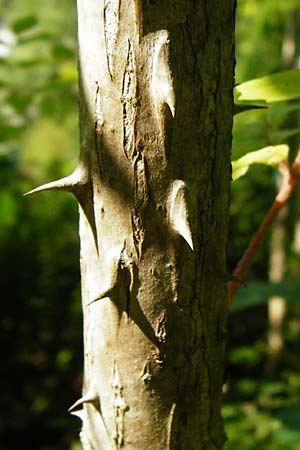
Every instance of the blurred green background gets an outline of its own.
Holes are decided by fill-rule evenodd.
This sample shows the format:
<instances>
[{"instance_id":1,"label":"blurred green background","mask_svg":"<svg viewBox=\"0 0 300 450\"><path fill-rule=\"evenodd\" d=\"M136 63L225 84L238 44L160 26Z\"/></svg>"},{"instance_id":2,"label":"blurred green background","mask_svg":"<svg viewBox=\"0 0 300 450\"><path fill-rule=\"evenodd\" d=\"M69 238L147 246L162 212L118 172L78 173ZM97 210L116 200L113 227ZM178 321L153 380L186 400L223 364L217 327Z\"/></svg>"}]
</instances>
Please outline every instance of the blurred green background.
<instances>
[{"instance_id":1,"label":"blurred green background","mask_svg":"<svg viewBox=\"0 0 300 450\"><path fill-rule=\"evenodd\" d=\"M77 206L75 200L66 193L44 193L31 197L22 197L23 193L38 185L67 175L75 168L79 151L77 102L76 13L74 0L49 0L43 3L32 0L0 0L0 274L2 294L0 321L2 355L0 369L1 388L0 405L0 450L15 450L24 445L32 450L78 450L79 421L67 413L67 409L80 395L82 380L82 320L80 298L79 254ZM266 240L249 274L247 289L241 287L233 305L229 321L223 411L228 439L226 450L300 450L300 233L299 194L295 193ZM236 83L299 66L300 0L239 0L237 18ZM251 168L246 176L233 183L228 261L229 270L233 271L236 263L273 201L278 181L274 169L257 165ZM295 154L299 146L299 101L272 104L269 109L242 113L235 117L233 140L233 159L270 144L287 143Z\"/></svg>"}]
</instances>

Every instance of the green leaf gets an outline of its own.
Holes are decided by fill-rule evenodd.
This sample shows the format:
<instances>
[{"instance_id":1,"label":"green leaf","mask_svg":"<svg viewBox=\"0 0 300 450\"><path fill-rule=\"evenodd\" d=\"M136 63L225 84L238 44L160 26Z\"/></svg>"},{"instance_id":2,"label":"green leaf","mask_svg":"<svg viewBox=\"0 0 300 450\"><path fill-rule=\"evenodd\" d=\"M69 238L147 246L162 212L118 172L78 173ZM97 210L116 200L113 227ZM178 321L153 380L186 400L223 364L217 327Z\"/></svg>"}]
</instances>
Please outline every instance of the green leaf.
<instances>
[{"instance_id":1,"label":"green leaf","mask_svg":"<svg viewBox=\"0 0 300 450\"><path fill-rule=\"evenodd\" d=\"M37 18L36 17L32 15L27 15L29 16L25 16L18 19L12 24L12 28L14 32L19 33L26 31L34 27L38 22Z\"/></svg>"},{"instance_id":2,"label":"green leaf","mask_svg":"<svg viewBox=\"0 0 300 450\"><path fill-rule=\"evenodd\" d=\"M252 367L256 365L258 365L257 364L261 358L261 352L255 346L251 345L252 346L243 346L235 347L237 348L231 350L229 357L230 362L234 364L241 364L247 367Z\"/></svg>"},{"instance_id":3,"label":"green leaf","mask_svg":"<svg viewBox=\"0 0 300 450\"><path fill-rule=\"evenodd\" d=\"M67 59L74 59L74 53L73 49L70 48L61 44L54 44L52 48L52 53L56 61L64 61Z\"/></svg>"},{"instance_id":4,"label":"green leaf","mask_svg":"<svg viewBox=\"0 0 300 450\"><path fill-rule=\"evenodd\" d=\"M30 33L20 36L19 40L19 44L26 44L37 41L38 42L45 41L49 41L53 40L53 34L47 32L35 30Z\"/></svg>"},{"instance_id":5,"label":"green leaf","mask_svg":"<svg viewBox=\"0 0 300 450\"><path fill-rule=\"evenodd\" d=\"M234 119L232 150L232 160L236 160L247 153L264 147L271 144L267 139L267 130L268 112L264 109L259 109L257 110L251 110L243 114L236 115Z\"/></svg>"},{"instance_id":6,"label":"green leaf","mask_svg":"<svg viewBox=\"0 0 300 450\"><path fill-rule=\"evenodd\" d=\"M279 283L259 282L254 282L247 284L247 287L240 286L233 299L231 310L233 312L237 312L245 309L251 307L267 303L270 297L275 296L279 296L285 299L285 301L299 301L300 283L298 280L293 280Z\"/></svg>"},{"instance_id":7,"label":"green leaf","mask_svg":"<svg viewBox=\"0 0 300 450\"><path fill-rule=\"evenodd\" d=\"M259 150L251 152L245 155L237 160L232 162L232 181L234 181L246 174L249 168L253 164L263 164L271 166L275 166L281 161L287 159L289 149L288 145L282 144L278 145L265 147Z\"/></svg>"},{"instance_id":8,"label":"green leaf","mask_svg":"<svg viewBox=\"0 0 300 450\"><path fill-rule=\"evenodd\" d=\"M279 73L252 80L241 84L235 87L236 101L240 102L245 101L261 101L272 102L283 101L298 98L300 97L300 69L294 69L292 70L284 71Z\"/></svg>"},{"instance_id":9,"label":"green leaf","mask_svg":"<svg viewBox=\"0 0 300 450\"><path fill-rule=\"evenodd\" d=\"M16 60L16 66L17 64L18 68L28 68L36 66L40 66L44 65L46 66L48 62L45 58L39 57L33 57L35 56L27 58Z\"/></svg>"},{"instance_id":10,"label":"green leaf","mask_svg":"<svg viewBox=\"0 0 300 450\"><path fill-rule=\"evenodd\" d=\"M300 109L300 101L295 101L297 102L279 103L273 103L269 109L269 115L272 125L272 127L280 127L285 122L288 115Z\"/></svg>"},{"instance_id":11,"label":"green leaf","mask_svg":"<svg viewBox=\"0 0 300 450\"><path fill-rule=\"evenodd\" d=\"M290 429L300 430L299 429L299 422L300 406L297 404L293 405L289 405L280 409L275 414L284 424L286 426ZM299 443L299 438L300 436L298 434L298 441Z\"/></svg>"},{"instance_id":12,"label":"green leaf","mask_svg":"<svg viewBox=\"0 0 300 450\"><path fill-rule=\"evenodd\" d=\"M278 144L286 140L287 138L300 134L300 128L295 128L297 129L285 129L277 130L271 133L271 139L273 143L277 143Z\"/></svg>"}]
</instances>

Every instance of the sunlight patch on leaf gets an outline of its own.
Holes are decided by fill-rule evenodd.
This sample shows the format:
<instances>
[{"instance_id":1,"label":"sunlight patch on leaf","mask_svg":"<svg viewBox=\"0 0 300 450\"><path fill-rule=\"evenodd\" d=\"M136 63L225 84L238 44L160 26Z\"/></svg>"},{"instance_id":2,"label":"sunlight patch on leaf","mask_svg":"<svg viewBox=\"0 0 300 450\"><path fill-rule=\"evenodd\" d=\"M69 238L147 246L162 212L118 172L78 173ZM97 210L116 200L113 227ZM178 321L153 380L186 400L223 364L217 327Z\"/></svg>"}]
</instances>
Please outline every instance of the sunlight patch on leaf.
<instances>
[{"instance_id":1,"label":"sunlight patch on leaf","mask_svg":"<svg viewBox=\"0 0 300 450\"><path fill-rule=\"evenodd\" d=\"M237 160L232 162L232 181L234 181L246 174L249 168L253 164L263 164L271 166L275 166L281 161L287 159L289 149L288 145L283 144L279 145L265 147L259 150L251 152L243 156Z\"/></svg>"},{"instance_id":2,"label":"sunlight patch on leaf","mask_svg":"<svg viewBox=\"0 0 300 450\"><path fill-rule=\"evenodd\" d=\"M236 101L240 102L243 101L265 101L269 103L272 102L282 101L299 98L300 96L300 69L294 69L267 76L245 82L235 87Z\"/></svg>"}]
</instances>

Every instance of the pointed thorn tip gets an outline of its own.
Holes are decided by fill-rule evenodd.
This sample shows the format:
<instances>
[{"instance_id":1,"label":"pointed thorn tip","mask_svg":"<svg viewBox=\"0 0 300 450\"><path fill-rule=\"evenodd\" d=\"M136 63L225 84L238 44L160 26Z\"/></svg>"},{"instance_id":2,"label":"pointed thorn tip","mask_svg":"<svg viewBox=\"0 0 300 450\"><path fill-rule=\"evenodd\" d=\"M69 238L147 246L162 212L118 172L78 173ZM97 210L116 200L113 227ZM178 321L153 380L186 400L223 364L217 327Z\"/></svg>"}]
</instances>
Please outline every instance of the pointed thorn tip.
<instances>
[{"instance_id":1,"label":"pointed thorn tip","mask_svg":"<svg viewBox=\"0 0 300 450\"><path fill-rule=\"evenodd\" d=\"M97 396L96 394L92 392L89 392L75 402L68 410L68 412L73 413L74 410L79 406L84 404L85 403L91 403L97 400Z\"/></svg>"},{"instance_id":2,"label":"pointed thorn tip","mask_svg":"<svg viewBox=\"0 0 300 450\"><path fill-rule=\"evenodd\" d=\"M79 410L77 411L71 412L71 415L73 415L77 417L83 422L84 420L85 415L85 411L82 409L83 410Z\"/></svg>"},{"instance_id":3,"label":"pointed thorn tip","mask_svg":"<svg viewBox=\"0 0 300 450\"><path fill-rule=\"evenodd\" d=\"M60 190L69 192L74 193L77 186L87 184L88 180L87 176L84 170L81 166L78 166L72 174L68 176L55 181L44 184L38 187L37 187L22 195L26 196L41 192L53 190Z\"/></svg>"},{"instance_id":4,"label":"pointed thorn tip","mask_svg":"<svg viewBox=\"0 0 300 450\"><path fill-rule=\"evenodd\" d=\"M22 195L27 196L32 195L37 193L42 192L54 190L59 190L72 191L72 185L68 186L67 184L63 184L59 183L63 180L59 180L53 182L47 183L31 190Z\"/></svg>"}]
</instances>

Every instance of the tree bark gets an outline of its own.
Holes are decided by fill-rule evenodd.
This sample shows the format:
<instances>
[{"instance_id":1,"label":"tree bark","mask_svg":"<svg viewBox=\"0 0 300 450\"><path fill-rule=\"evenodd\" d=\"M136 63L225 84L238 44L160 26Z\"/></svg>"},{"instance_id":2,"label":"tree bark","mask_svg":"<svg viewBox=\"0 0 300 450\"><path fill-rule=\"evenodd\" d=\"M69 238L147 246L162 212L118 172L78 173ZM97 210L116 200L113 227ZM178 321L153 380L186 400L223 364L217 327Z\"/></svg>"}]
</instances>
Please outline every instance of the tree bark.
<instances>
[{"instance_id":1,"label":"tree bark","mask_svg":"<svg viewBox=\"0 0 300 450\"><path fill-rule=\"evenodd\" d=\"M83 397L69 409L83 419L81 438L84 449L180 450L220 449L225 442L220 411L227 309L226 286L220 272L225 271L230 175L230 161L234 56L234 0L165 1L143 0L78 0L81 153L78 167L69 178L46 185L43 189L62 189L72 191L80 203L80 221L82 296L84 320L84 378Z\"/></svg>"}]
</instances>

